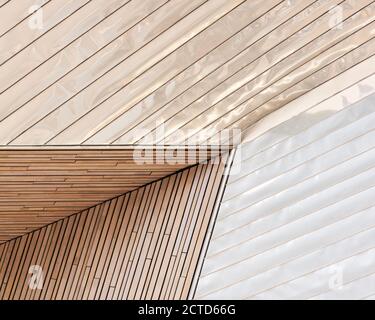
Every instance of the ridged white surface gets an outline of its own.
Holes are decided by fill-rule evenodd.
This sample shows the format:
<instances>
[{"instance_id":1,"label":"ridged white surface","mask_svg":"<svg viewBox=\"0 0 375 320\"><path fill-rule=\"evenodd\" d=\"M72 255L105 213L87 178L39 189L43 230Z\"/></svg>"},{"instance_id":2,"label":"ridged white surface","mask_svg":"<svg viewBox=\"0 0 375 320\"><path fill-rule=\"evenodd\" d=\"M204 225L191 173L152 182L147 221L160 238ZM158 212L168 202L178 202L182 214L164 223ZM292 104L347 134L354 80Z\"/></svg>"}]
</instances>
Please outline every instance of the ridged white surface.
<instances>
[{"instance_id":1,"label":"ridged white surface","mask_svg":"<svg viewBox=\"0 0 375 320\"><path fill-rule=\"evenodd\" d=\"M369 299L375 295L375 76L359 75L360 65L354 78L346 77L346 87L338 82L336 93L323 90L324 86L310 93L310 99L304 104L300 100L302 112L291 113L289 118L279 122L273 119L275 126L270 126L257 137L256 130L263 131L255 126L250 140L242 145L241 152L237 152L230 176L199 281L195 298L202 299ZM292 110L287 107L278 111L280 116ZM309 101L315 101L309 107ZM362 78L356 82L355 77Z\"/></svg>"}]
</instances>

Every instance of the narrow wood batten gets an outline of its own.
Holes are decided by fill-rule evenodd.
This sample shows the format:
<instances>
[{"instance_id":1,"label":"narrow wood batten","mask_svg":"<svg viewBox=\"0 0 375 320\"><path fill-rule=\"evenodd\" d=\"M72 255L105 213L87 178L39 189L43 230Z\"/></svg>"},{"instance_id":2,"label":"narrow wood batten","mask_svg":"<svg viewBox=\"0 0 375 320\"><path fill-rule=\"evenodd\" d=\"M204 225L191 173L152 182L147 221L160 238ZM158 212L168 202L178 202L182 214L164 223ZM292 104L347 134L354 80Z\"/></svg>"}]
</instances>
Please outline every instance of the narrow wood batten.
<instances>
[{"instance_id":1,"label":"narrow wood batten","mask_svg":"<svg viewBox=\"0 0 375 320\"><path fill-rule=\"evenodd\" d=\"M222 155L219 162L212 160L188 168L71 216L65 218L0 245L0 299L169 299L186 299L188 295L221 183L225 180L223 176L227 155ZM40 288L31 289L33 284L40 284Z\"/></svg>"},{"instance_id":2,"label":"narrow wood batten","mask_svg":"<svg viewBox=\"0 0 375 320\"><path fill-rule=\"evenodd\" d=\"M88 148L76 147L32 147L15 147L0 148L0 243L11 239L78 212L162 178L175 172L206 160L222 151L218 148L188 147L174 147L124 146L120 148L110 148L102 146Z\"/></svg>"}]
</instances>

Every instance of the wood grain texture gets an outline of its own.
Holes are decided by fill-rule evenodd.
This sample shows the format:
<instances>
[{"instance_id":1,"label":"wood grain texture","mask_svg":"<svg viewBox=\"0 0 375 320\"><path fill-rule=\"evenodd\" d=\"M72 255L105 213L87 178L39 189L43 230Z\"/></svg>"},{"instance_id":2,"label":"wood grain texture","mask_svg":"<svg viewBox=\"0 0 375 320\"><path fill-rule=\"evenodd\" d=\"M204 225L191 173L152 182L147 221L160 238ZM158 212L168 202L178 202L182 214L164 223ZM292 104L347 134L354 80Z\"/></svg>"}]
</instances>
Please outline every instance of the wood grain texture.
<instances>
[{"instance_id":1,"label":"wood grain texture","mask_svg":"<svg viewBox=\"0 0 375 320\"><path fill-rule=\"evenodd\" d=\"M93 148L89 149L39 148L0 150L0 242L10 239L80 211L178 171L208 158L213 154L209 149L206 154L200 153L198 159L188 158L190 152L184 152L192 149L152 148L141 154L142 164L135 157L143 150L134 148L120 149L103 149ZM167 159L170 153L173 157L174 162Z\"/></svg>"},{"instance_id":2,"label":"wood grain texture","mask_svg":"<svg viewBox=\"0 0 375 320\"><path fill-rule=\"evenodd\" d=\"M194 166L83 211L0 245L0 299L182 299L187 298L201 248L211 216L221 182L227 156L225 154L219 163L210 162ZM44 277L42 289L31 290L28 285L31 278L30 266L39 265L43 268Z\"/></svg>"},{"instance_id":3,"label":"wood grain texture","mask_svg":"<svg viewBox=\"0 0 375 320\"><path fill-rule=\"evenodd\" d=\"M245 130L260 119L374 55L375 3L371 0L116 0L40 1L43 18L43 29L30 29L29 21L37 17L27 11L34 1L26 0L20 5L11 1L0 8L0 145L66 145L181 144L191 139L205 142L208 136L220 142L217 131L237 128ZM155 137L154 133L163 127L165 132Z\"/></svg>"}]
</instances>

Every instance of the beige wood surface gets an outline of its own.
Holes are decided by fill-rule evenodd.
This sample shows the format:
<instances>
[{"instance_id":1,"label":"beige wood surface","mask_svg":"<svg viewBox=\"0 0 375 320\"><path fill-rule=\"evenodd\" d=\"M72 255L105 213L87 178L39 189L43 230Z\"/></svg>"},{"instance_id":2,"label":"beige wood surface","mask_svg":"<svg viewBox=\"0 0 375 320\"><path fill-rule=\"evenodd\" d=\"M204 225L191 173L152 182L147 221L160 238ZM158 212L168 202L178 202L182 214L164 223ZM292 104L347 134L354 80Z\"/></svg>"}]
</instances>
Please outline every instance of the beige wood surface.
<instances>
[{"instance_id":1,"label":"beige wood surface","mask_svg":"<svg viewBox=\"0 0 375 320\"><path fill-rule=\"evenodd\" d=\"M371 0L246 0L115 0L39 1L43 15L43 29L30 29L30 19L37 18L27 12L34 1L8 1L0 9L0 145L91 145L156 144L183 144L189 138L201 141L221 130L237 128L244 130L263 117L374 55L375 51L374 33L375 3ZM164 132L156 137L152 135L163 126L159 123L164 121Z\"/></svg>"},{"instance_id":2,"label":"beige wood surface","mask_svg":"<svg viewBox=\"0 0 375 320\"><path fill-rule=\"evenodd\" d=\"M96 148L86 149L75 148L69 149L59 148L49 149L33 148L29 149L0 149L0 243L82 210L161 178L206 159L212 155L210 150L196 159L188 159L188 149L168 149L175 157L176 163L170 162L167 158L167 149L149 149L141 158L148 163L141 164L134 160L134 148L120 149L100 149ZM162 157L160 151L164 152ZM160 163L156 160L158 156Z\"/></svg>"},{"instance_id":3,"label":"beige wood surface","mask_svg":"<svg viewBox=\"0 0 375 320\"><path fill-rule=\"evenodd\" d=\"M222 162L215 164L211 162L194 166L92 207L0 245L0 299L183 299L187 297L203 241L222 179L226 157L224 154ZM44 274L43 289L31 290L28 284L31 278L29 268L33 265L41 266Z\"/></svg>"}]
</instances>

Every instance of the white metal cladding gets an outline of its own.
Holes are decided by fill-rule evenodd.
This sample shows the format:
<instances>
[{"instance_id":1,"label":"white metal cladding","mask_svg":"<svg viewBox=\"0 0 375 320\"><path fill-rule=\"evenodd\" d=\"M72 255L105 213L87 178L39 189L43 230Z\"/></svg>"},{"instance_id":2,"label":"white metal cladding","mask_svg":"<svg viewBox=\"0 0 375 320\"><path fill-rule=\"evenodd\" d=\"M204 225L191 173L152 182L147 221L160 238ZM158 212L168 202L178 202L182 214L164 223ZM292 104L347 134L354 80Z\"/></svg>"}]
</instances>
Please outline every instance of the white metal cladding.
<instances>
[{"instance_id":1,"label":"white metal cladding","mask_svg":"<svg viewBox=\"0 0 375 320\"><path fill-rule=\"evenodd\" d=\"M243 144L241 152L236 155L234 169L240 164L240 171L230 176L200 277L195 298L202 299L368 299L375 298L375 75L363 75L368 72L363 66L346 75L345 81L338 79L310 93L309 99L297 101L278 112L278 116L264 121L263 126L254 127L248 142ZM336 95L326 89L336 84ZM299 102L301 112L290 112ZM289 113L289 120L282 117Z\"/></svg>"}]
</instances>

